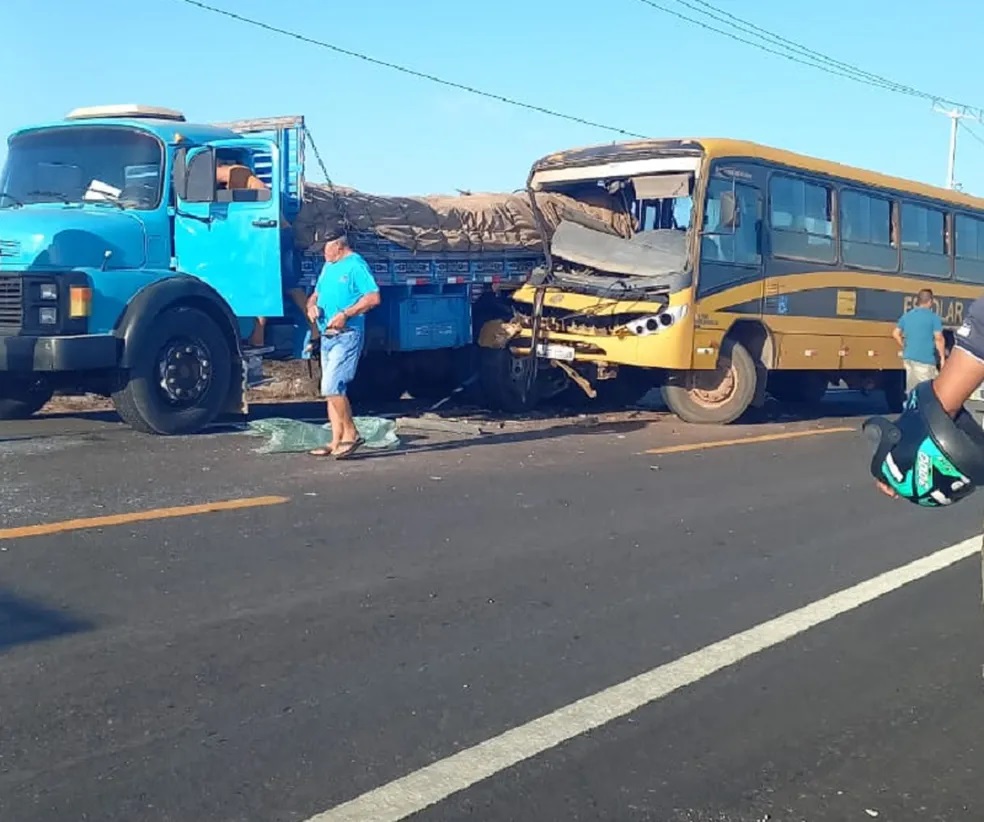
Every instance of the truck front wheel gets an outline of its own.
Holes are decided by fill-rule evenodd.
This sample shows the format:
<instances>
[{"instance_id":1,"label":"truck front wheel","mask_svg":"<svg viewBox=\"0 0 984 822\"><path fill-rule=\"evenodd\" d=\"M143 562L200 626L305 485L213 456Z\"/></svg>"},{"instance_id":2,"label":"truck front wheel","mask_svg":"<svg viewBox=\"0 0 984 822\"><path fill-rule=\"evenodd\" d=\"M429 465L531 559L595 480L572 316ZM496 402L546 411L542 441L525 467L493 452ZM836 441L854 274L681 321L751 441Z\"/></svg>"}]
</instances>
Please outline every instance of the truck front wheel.
<instances>
[{"instance_id":1,"label":"truck front wheel","mask_svg":"<svg viewBox=\"0 0 984 822\"><path fill-rule=\"evenodd\" d=\"M507 348L499 349L484 348L480 350L480 383L489 404L493 410L509 413L521 413L529 411L536 407L540 399L539 385L536 379L530 380L530 371L533 365L532 357L517 357Z\"/></svg>"},{"instance_id":2,"label":"truck front wheel","mask_svg":"<svg viewBox=\"0 0 984 822\"><path fill-rule=\"evenodd\" d=\"M53 390L45 382L31 377L13 377L9 376L0 377L0 420L13 420L26 419L39 411L52 398Z\"/></svg>"},{"instance_id":3,"label":"truck front wheel","mask_svg":"<svg viewBox=\"0 0 984 822\"><path fill-rule=\"evenodd\" d=\"M176 307L165 311L146 325L141 336L134 342L142 353L139 363L121 375L120 387L111 395L118 414L131 427L144 433L162 435L190 434L201 430L215 420L224 406L231 384L233 355L222 331L208 314L192 307Z\"/></svg>"}]
</instances>

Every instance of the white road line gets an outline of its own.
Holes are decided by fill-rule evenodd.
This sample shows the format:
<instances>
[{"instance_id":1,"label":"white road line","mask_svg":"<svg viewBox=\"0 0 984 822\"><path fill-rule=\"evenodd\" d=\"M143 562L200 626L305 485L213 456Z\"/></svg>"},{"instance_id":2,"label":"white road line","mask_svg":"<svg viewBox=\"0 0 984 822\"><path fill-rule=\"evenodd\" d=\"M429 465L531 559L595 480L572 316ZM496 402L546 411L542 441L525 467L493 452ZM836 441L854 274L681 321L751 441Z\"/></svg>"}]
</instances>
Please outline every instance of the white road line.
<instances>
[{"instance_id":1,"label":"white road line","mask_svg":"<svg viewBox=\"0 0 984 822\"><path fill-rule=\"evenodd\" d=\"M568 705L366 793L350 801L312 817L308 822L398 822L514 765L633 712L646 705L887 594L948 567L976 553L981 547L981 536L964 541L789 612Z\"/></svg>"}]
</instances>

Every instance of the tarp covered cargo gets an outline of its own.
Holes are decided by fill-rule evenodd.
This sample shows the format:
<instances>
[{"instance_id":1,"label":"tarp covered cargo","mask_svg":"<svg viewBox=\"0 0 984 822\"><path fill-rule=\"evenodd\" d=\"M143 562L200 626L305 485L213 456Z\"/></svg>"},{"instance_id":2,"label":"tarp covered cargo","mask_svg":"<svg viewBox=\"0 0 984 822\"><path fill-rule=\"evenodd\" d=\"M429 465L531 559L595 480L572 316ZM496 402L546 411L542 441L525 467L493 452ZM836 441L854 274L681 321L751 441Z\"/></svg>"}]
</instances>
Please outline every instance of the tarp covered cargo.
<instances>
[{"instance_id":1,"label":"tarp covered cargo","mask_svg":"<svg viewBox=\"0 0 984 822\"><path fill-rule=\"evenodd\" d=\"M346 188L307 183L305 187L305 202L293 224L297 247L307 249L320 245L328 233L343 228L354 233L371 233L412 251L435 252L469 252L541 248L541 239L527 194L492 193L411 197L381 196ZM536 195L551 234L563 218L594 226L626 237L631 234L631 220L620 200L595 186L578 193L578 199L554 193Z\"/></svg>"}]
</instances>

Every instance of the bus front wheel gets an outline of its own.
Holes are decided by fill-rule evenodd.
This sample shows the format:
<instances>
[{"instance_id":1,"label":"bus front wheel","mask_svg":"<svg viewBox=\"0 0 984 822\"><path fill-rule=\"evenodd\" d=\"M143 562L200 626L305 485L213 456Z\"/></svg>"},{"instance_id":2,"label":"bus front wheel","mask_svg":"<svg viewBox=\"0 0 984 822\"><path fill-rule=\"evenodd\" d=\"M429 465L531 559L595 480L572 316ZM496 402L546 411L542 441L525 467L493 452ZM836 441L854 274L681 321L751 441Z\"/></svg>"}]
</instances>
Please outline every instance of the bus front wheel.
<instances>
[{"instance_id":1,"label":"bus front wheel","mask_svg":"<svg viewBox=\"0 0 984 822\"><path fill-rule=\"evenodd\" d=\"M736 420L744 413L754 400L758 376L755 361L744 345L735 340L725 339L719 355L717 368L712 370L679 372L671 377L662 388L663 398L670 410L685 422L701 424L728 424Z\"/></svg>"}]
</instances>

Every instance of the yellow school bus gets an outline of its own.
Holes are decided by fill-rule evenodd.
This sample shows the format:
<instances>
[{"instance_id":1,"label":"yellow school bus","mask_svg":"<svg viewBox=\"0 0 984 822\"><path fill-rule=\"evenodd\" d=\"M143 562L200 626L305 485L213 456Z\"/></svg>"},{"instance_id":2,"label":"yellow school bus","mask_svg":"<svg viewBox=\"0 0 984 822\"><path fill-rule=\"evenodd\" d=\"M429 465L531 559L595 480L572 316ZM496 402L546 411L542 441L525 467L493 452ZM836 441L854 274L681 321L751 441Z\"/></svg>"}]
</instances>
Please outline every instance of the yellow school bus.
<instances>
[{"instance_id":1,"label":"yellow school bus","mask_svg":"<svg viewBox=\"0 0 984 822\"><path fill-rule=\"evenodd\" d=\"M660 386L669 408L687 422L726 424L770 395L791 403L819 400L830 382L842 381L851 388L883 389L891 406L898 407L903 399L902 356L890 333L922 288L931 288L948 334L960 325L969 303L984 292L984 199L731 138L626 141L554 153L534 163L526 186L545 235L546 262L512 298L513 315L494 317L481 327L482 381L493 403L508 410L528 406L566 381L576 382L591 397L608 382L628 373L636 385ZM537 198L544 192L558 192L591 202L592 214L542 215Z\"/></svg>"}]
</instances>

